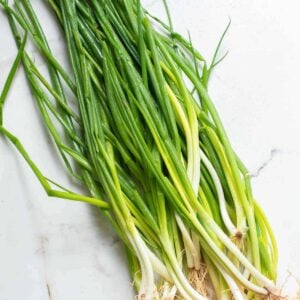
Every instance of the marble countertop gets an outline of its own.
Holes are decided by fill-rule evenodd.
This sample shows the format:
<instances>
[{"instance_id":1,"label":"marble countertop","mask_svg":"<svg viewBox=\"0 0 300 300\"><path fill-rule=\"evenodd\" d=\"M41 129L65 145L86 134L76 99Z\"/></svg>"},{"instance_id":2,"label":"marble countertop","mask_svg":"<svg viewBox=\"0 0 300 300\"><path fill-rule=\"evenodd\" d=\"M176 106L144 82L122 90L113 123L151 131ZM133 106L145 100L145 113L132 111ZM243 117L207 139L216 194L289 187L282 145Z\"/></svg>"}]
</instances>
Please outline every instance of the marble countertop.
<instances>
[{"instance_id":1,"label":"marble countertop","mask_svg":"<svg viewBox=\"0 0 300 300\"><path fill-rule=\"evenodd\" d=\"M214 71L210 92L218 108L235 148L253 174L253 185L255 195L265 209L276 234L280 251L279 274L279 286L284 285L285 293L294 296L298 293L300 274L300 175L300 27L299 16L300 4L298 0L247 0L243 1L233 0L168 0L177 30L183 33L189 29L194 43L207 58L211 57L215 46L230 17L233 23L221 49L224 54L229 49L227 59ZM0 300L62 300L133 299L133 291L122 246L109 224L98 211L84 204L48 198L24 161L6 140L0 139ZM42 126L23 72L20 70L11 90L5 109L4 122L22 141L39 166L47 176L75 189L80 189L65 175L52 148L52 144ZM16 49L4 14L0 11L0 89L3 84L16 53ZM39 11L50 38L50 43L58 59L65 60L65 53L58 31L41 0L33 0ZM154 14L164 17L161 0L143 2ZM37 56L35 62L40 63Z\"/></svg>"}]
</instances>

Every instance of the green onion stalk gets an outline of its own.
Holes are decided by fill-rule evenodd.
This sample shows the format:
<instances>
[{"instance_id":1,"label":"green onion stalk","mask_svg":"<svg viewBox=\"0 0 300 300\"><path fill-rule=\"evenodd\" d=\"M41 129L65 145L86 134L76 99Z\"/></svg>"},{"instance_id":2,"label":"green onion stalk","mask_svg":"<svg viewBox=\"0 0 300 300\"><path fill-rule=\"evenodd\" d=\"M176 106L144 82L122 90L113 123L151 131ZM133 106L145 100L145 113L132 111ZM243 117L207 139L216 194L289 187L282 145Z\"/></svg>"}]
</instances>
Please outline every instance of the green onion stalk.
<instances>
[{"instance_id":1,"label":"green onion stalk","mask_svg":"<svg viewBox=\"0 0 300 300\"><path fill-rule=\"evenodd\" d=\"M48 0L49 5L62 29L68 55L71 71L67 71L52 53L47 37L29 0L15 0L12 6L5 0L0 1L7 16L19 51L0 97L0 132L10 140L27 162L49 196L85 202L98 207L101 213L109 220L123 242L127 254L129 269L140 299L258 299L279 297L275 286L278 255L276 242L267 218L252 193L249 173L233 149L208 91L208 83L213 69L224 57L218 59L221 44L229 25L222 36L210 65L188 39L174 31L168 5L164 2L169 23L162 22L143 8L139 0L99 0L81 1ZM43 175L17 138L4 127L2 109L11 83L21 61L45 127L52 139L67 172L87 189L87 195L75 193ZM27 36L33 42L47 64L47 73L43 74L26 51Z\"/></svg>"}]
</instances>

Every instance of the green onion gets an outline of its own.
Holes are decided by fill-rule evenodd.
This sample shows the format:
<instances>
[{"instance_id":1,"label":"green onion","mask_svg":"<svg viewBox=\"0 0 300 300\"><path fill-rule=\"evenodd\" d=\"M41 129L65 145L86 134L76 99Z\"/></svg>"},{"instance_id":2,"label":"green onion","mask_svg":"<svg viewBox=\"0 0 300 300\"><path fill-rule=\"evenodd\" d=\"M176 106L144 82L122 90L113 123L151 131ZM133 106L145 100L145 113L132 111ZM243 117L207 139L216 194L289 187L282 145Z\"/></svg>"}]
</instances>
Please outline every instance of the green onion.
<instances>
[{"instance_id":1,"label":"green onion","mask_svg":"<svg viewBox=\"0 0 300 300\"><path fill-rule=\"evenodd\" d=\"M226 28L217 46L212 62L208 64L199 51L195 49L190 37L186 39L174 30L167 2L163 1L168 20L168 24L154 17L142 7L140 0L101 0L79 1L49 0L49 9L53 10L63 30L71 71L67 72L59 61L55 58L47 41L47 37L29 0L15 0L15 6L9 6L6 1L0 0L2 6L9 20L19 51L0 98L0 132L10 140L24 158L49 196L85 202L97 206L110 221L126 248L130 272L138 294L138 299L252 299L278 295L275 287L277 260L277 245L270 226L263 211L253 197L248 171L234 151L215 107L208 93L208 82L213 70L226 56L219 58L219 49L230 24ZM76 194L44 176L16 137L5 128L2 122L2 108L20 59L45 126L63 160L65 170L89 191L89 196ZM47 64L47 75L41 72L25 49L27 33L31 38Z\"/></svg>"}]
</instances>

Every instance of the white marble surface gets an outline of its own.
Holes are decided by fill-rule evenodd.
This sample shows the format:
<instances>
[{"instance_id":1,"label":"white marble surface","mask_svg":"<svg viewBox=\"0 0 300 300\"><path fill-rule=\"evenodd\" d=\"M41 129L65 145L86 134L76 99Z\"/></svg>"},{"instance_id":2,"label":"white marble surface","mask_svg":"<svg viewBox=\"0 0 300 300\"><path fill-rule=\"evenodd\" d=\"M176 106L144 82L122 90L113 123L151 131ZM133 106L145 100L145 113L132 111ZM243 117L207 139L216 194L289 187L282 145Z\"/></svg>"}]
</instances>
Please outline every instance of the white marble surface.
<instances>
[{"instance_id":1,"label":"white marble surface","mask_svg":"<svg viewBox=\"0 0 300 300\"><path fill-rule=\"evenodd\" d=\"M185 32L189 29L195 44L207 57L211 57L216 42L230 17L232 21L232 26L221 51L231 50L228 57L217 69L211 82L211 93L220 112L235 148L255 176L253 182L255 194L266 210L277 236L280 250L279 285L283 283L290 272L285 288L286 293L293 297L298 293L298 286L296 278L300 279L300 178L299 174L300 166L300 28L299 16L300 5L298 0L247 0L243 1L233 0L169 0L177 31ZM133 299L133 293L121 244L108 224L97 211L83 204L48 198L24 162L10 144L0 137L0 300L64 300ZM75 189L76 185L69 180L57 161L57 156L53 154L51 142L41 126L38 113L22 72L19 71L5 108L5 125L20 137L29 152L46 175ZM16 50L4 15L0 11L0 87L2 87ZM50 37L50 43L58 57L63 60L65 55L56 28L40 0L35 0ZM144 1L155 15L164 16L160 0L153 1Z\"/></svg>"}]
</instances>

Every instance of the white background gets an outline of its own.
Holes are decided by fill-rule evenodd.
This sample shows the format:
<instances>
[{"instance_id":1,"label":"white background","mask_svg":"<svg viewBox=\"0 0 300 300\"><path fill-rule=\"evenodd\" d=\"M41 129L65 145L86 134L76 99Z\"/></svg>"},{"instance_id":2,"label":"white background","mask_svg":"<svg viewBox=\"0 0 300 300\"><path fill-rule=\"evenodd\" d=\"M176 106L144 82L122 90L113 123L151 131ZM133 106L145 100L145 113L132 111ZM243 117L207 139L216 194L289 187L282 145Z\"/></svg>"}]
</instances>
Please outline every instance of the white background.
<instances>
[{"instance_id":1,"label":"white background","mask_svg":"<svg viewBox=\"0 0 300 300\"><path fill-rule=\"evenodd\" d=\"M215 46L230 17L232 25L223 45L222 52L230 51L228 56L215 72L210 85L210 92L218 108L235 148L255 176L253 182L255 195L265 209L277 236L280 251L279 286L285 281L285 292L293 300L299 290L296 278L300 279L300 175L300 26L299 17L300 5L298 0L228 0L169 0L176 30L185 33L190 30L194 43L207 59L211 58ZM8 142L0 137L0 300L42 300L47 299L60 300L133 299L133 293L121 244L108 224L98 211L83 204L48 198L28 167ZM45 131L41 125L39 115L21 69L11 89L5 108L5 126L19 136L29 153L47 176L77 190L76 184L68 179ZM0 12L0 89L3 84L16 53L16 49L4 14ZM53 22L41 0L33 1L38 8L49 37L52 48L58 58L62 61L66 57L58 29ZM154 14L164 17L161 1L143 1ZM36 62L41 65L37 56Z\"/></svg>"}]
</instances>

